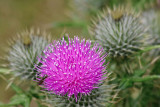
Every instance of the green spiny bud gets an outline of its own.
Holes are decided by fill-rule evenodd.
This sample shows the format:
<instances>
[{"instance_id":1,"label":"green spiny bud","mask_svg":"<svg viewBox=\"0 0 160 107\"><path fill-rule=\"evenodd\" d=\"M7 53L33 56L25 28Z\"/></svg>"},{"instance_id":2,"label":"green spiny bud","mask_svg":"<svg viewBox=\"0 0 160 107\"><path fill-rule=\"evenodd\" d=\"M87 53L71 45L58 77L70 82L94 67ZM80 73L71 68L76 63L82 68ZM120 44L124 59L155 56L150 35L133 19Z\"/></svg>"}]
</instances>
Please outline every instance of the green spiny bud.
<instances>
[{"instance_id":1,"label":"green spiny bud","mask_svg":"<svg viewBox=\"0 0 160 107\"><path fill-rule=\"evenodd\" d=\"M96 22L94 22L94 26L93 26L91 31L92 34L95 38L106 50L107 51L109 51L109 55L116 59L117 60L121 60L125 58L125 59L129 57L135 53L136 52L140 51L144 44L145 38L146 29L145 28L141 22L140 17L134 12L127 8L118 7L118 8L109 9L108 8L106 13L100 15L98 21Z\"/></svg>"},{"instance_id":2,"label":"green spiny bud","mask_svg":"<svg viewBox=\"0 0 160 107\"><path fill-rule=\"evenodd\" d=\"M41 54L43 49L49 44L49 37L44 31L43 33L38 30L35 33L32 29L31 31L25 31L19 34L18 35L14 40L10 41L13 43L10 43L10 49L8 53L7 59L9 63L9 67L15 76L17 76L24 80L25 79L34 79L35 77L36 72L35 69L35 65L37 65L39 64L39 60L38 62L37 57Z\"/></svg>"}]
</instances>

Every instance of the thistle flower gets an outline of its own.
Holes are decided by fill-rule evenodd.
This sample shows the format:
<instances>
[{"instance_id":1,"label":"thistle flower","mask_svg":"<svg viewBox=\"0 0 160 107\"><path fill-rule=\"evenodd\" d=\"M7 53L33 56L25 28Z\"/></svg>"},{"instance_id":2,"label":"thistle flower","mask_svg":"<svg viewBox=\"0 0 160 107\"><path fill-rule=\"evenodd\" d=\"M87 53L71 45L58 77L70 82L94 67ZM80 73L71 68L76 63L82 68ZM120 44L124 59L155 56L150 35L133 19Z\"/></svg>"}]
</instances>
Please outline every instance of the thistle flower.
<instances>
[{"instance_id":1,"label":"thistle flower","mask_svg":"<svg viewBox=\"0 0 160 107\"><path fill-rule=\"evenodd\" d=\"M17 38L13 38L16 40L12 40L10 46L11 44L10 49L7 57L8 63L9 61L9 66L8 66L11 70L13 74L17 77L17 76L21 78L22 80L27 79L34 79L35 77L36 71L34 70L35 68L34 64L39 64L39 61L37 60L37 56L41 55L42 51L49 43L49 40L44 36L48 36L46 34L41 32L38 29L37 32L35 32L32 30L30 31L26 31L19 34L18 34Z\"/></svg>"},{"instance_id":2,"label":"thistle flower","mask_svg":"<svg viewBox=\"0 0 160 107\"><path fill-rule=\"evenodd\" d=\"M109 55L116 59L122 59L127 58L137 52L143 47L145 38L145 34L146 30L142 23L140 22L140 18L132 11L127 8L118 7L118 8L111 9L107 9L107 12L103 14L100 15L98 21L93 23L95 24L94 25L91 32L93 36L98 42L99 44L103 46L106 51L109 51Z\"/></svg>"},{"instance_id":3,"label":"thistle flower","mask_svg":"<svg viewBox=\"0 0 160 107\"><path fill-rule=\"evenodd\" d=\"M91 47L91 42L87 40L85 44L85 39L84 39L80 41L78 37L74 37L74 39L70 39L68 36L69 43L67 43L64 39L64 38L60 41L56 41L51 44L43 51L44 55L39 58L39 62L42 64L36 68L39 74L37 78L40 82L42 77L48 76L43 80L43 87L46 91L56 95L65 96L65 95L69 98L74 97L76 100L80 98L80 96L85 95L89 95L93 89L98 88L98 85L105 79L104 75L106 71L106 65L104 65L107 54L103 54L103 48L99 47L99 46L96 42L92 48Z\"/></svg>"}]
</instances>

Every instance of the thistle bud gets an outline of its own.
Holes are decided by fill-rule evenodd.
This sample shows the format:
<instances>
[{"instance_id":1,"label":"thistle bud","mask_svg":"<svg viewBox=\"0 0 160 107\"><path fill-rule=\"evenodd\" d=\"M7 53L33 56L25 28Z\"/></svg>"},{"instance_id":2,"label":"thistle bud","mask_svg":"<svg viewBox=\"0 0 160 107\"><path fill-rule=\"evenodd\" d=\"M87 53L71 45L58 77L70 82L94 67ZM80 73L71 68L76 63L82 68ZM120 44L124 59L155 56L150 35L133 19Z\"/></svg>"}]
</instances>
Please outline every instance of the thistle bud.
<instances>
[{"instance_id":1,"label":"thistle bud","mask_svg":"<svg viewBox=\"0 0 160 107\"><path fill-rule=\"evenodd\" d=\"M49 40L47 38L48 35L45 35L47 34L40 32L38 29L35 33L32 29L31 31L26 31L19 34L18 34L17 38L14 38L14 39L10 45L10 49L8 54L7 59L9 63L9 67L14 75L20 77L22 80L27 79L35 79L35 73L36 75L35 66L33 65L37 64L37 65L41 63L37 60L37 57L42 54L42 50L49 44Z\"/></svg>"},{"instance_id":2,"label":"thistle bud","mask_svg":"<svg viewBox=\"0 0 160 107\"><path fill-rule=\"evenodd\" d=\"M118 8L111 9L107 9L106 13L101 14L97 22L94 22L94 24L91 31L93 36L98 42L99 44L103 46L104 49L108 52L111 57L117 60L119 60L126 59L132 55L136 52L140 51L144 45L146 29L145 28L141 22L140 17L136 13L132 11L127 8L118 7Z\"/></svg>"}]
</instances>

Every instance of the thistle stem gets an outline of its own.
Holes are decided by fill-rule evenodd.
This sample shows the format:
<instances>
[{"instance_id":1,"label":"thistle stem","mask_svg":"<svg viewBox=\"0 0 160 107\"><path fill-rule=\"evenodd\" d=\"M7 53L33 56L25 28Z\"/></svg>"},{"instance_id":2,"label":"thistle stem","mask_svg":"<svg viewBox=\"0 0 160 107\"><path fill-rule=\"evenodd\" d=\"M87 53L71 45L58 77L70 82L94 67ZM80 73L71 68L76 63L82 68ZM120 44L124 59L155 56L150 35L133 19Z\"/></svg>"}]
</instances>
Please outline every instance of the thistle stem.
<instances>
[{"instance_id":1,"label":"thistle stem","mask_svg":"<svg viewBox=\"0 0 160 107\"><path fill-rule=\"evenodd\" d=\"M150 75L152 76L139 77L134 77L130 79L131 81L136 82L141 82L155 79L160 79L160 75Z\"/></svg>"}]
</instances>

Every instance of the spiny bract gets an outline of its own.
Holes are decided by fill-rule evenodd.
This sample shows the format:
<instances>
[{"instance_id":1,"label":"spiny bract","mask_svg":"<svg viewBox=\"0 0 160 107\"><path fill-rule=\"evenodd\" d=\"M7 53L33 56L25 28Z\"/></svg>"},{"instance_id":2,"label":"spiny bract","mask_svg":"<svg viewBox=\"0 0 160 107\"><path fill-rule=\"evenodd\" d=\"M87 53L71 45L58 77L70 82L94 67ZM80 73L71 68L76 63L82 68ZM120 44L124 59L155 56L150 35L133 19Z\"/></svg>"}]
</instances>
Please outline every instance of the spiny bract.
<instances>
[{"instance_id":1,"label":"spiny bract","mask_svg":"<svg viewBox=\"0 0 160 107\"><path fill-rule=\"evenodd\" d=\"M85 43L85 39L81 40L80 41L78 37L74 37L74 39L70 39L68 36L69 43L67 43L64 39L64 38L60 41L56 41L49 45L43 52L45 56L42 56L38 59L41 63L41 65L37 67L37 71L40 73L37 77L37 78L40 82L41 80L44 76L48 77L44 79L42 87L43 86L44 87L46 91L51 92L51 93L63 96L67 95L68 97L69 98L74 96L75 100L79 99L78 94L83 95L91 94L89 93L94 89L99 87L97 87L101 82L101 81L105 79L107 77L103 77L105 73L106 69L106 65L104 65L106 54L103 54L103 48L101 48L96 42L92 48L91 47L91 42L87 40Z\"/></svg>"},{"instance_id":2,"label":"spiny bract","mask_svg":"<svg viewBox=\"0 0 160 107\"><path fill-rule=\"evenodd\" d=\"M108 51L109 51L109 55L116 59L126 58L133 54L133 53L138 52L142 48L144 40L145 40L145 34L146 30L142 23L140 22L140 18L133 12L126 9L122 7L117 7L119 8L114 8L113 10L109 9L107 9L107 12L103 14L101 14L98 21L96 22L94 22L94 26L92 28L92 34L98 42L99 43Z\"/></svg>"},{"instance_id":3,"label":"spiny bract","mask_svg":"<svg viewBox=\"0 0 160 107\"><path fill-rule=\"evenodd\" d=\"M113 91L115 87L115 85L104 84L100 86L99 87L99 88L92 90L90 94L88 95L82 95L80 100L79 98L77 102L73 97L72 99L72 97L68 99L67 96L56 96L51 94L47 94L47 98L46 102L50 104L55 106L56 107L106 107L107 103L108 105L111 98L112 98L112 94L111 94Z\"/></svg>"},{"instance_id":4,"label":"spiny bract","mask_svg":"<svg viewBox=\"0 0 160 107\"><path fill-rule=\"evenodd\" d=\"M11 43L11 47L8 54L7 59L9 62L9 67L15 76L17 76L24 80L25 79L35 79L35 75L36 71L34 70L35 68L34 64L39 64L39 61L37 60L37 56L41 55L42 51L49 43L49 40L44 36L48 36L44 33L41 33L38 29L35 33L32 29L31 31L25 31L21 33L15 38L11 42L14 42L12 43Z\"/></svg>"}]
</instances>

